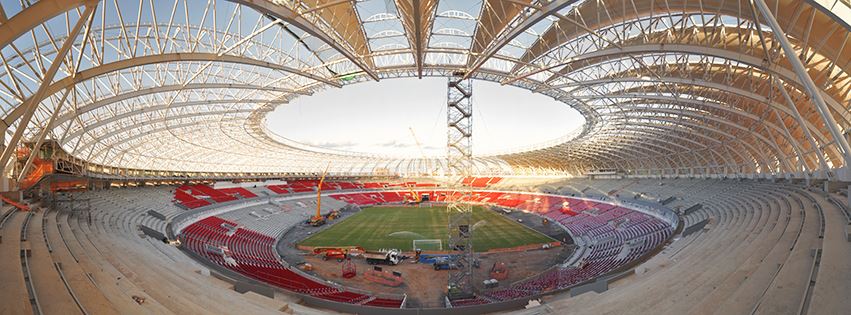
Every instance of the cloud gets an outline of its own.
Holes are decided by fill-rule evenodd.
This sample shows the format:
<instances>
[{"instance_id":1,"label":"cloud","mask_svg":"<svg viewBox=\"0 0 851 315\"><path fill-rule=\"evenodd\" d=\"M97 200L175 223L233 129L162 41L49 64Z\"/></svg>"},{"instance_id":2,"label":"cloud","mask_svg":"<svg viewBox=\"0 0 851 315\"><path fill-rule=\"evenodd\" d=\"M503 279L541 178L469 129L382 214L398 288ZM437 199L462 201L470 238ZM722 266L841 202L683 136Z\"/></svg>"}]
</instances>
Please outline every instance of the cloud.
<instances>
[{"instance_id":1,"label":"cloud","mask_svg":"<svg viewBox=\"0 0 851 315\"><path fill-rule=\"evenodd\" d=\"M318 147L335 149L353 147L361 145L352 141L327 141L325 142L310 142L306 144Z\"/></svg>"},{"instance_id":2,"label":"cloud","mask_svg":"<svg viewBox=\"0 0 851 315\"><path fill-rule=\"evenodd\" d=\"M421 157L420 150L413 141L406 141L398 139L387 141L355 141L351 140L333 141L315 141L307 142L306 144L317 147L353 152L376 153L415 157ZM444 150L443 146L429 145L422 145L422 152L429 156L434 156L442 154Z\"/></svg>"},{"instance_id":3,"label":"cloud","mask_svg":"<svg viewBox=\"0 0 851 315\"><path fill-rule=\"evenodd\" d=\"M411 143L401 142L397 140L387 141L389 142L377 143L371 145L382 147L391 148L408 148L415 147L415 144Z\"/></svg>"},{"instance_id":4,"label":"cloud","mask_svg":"<svg viewBox=\"0 0 851 315\"><path fill-rule=\"evenodd\" d=\"M365 145L369 145L382 147L393 148L406 148L417 149L416 143L410 142L403 142L396 140L386 142L371 144L363 144ZM421 144L421 148L426 151L433 150L443 149L443 147L434 145Z\"/></svg>"}]
</instances>

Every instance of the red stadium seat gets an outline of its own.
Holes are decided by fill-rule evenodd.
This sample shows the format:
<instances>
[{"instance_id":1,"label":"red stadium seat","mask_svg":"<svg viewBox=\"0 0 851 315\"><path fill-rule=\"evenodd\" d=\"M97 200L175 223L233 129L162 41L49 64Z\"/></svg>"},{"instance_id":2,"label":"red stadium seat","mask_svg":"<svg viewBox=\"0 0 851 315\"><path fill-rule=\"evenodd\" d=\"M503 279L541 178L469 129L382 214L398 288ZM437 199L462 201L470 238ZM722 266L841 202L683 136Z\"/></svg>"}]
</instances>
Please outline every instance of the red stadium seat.
<instances>
[{"instance_id":1,"label":"red stadium seat","mask_svg":"<svg viewBox=\"0 0 851 315\"><path fill-rule=\"evenodd\" d=\"M403 300L380 298L376 298L369 295L353 292L338 289L309 278L281 264L275 251L275 238L257 232L237 227L236 223L212 216L196 222L182 230L179 237L186 248L202 256L215 263L247 276L294 292L311 295L323 299L338 302L388 308L399 308ZM228 264L223 256L207 251L208 246L218 247L226 246L228 250L226 254L236 261L236 265ZM229 230L226 226L235 227L237 231L228 236Z\"/></svg>"}]
</instances>

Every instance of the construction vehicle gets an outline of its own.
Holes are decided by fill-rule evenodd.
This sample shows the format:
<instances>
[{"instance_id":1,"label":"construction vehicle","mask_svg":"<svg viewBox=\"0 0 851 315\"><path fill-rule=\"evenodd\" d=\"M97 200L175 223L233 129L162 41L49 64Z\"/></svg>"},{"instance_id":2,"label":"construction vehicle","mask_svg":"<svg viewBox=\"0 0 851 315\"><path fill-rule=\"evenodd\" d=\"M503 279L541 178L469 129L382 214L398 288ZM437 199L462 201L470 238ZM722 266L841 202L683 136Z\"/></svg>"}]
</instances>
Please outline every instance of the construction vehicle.
<instances>
[{"instance_id":1,"label":"construction vehicle","mask_svg":"<svg viewBox=\"0 0 851 315\"><path fill-rule=\"evenodd\" d=\"M324 182L326 176L331 163L329 161L321 177L317 187L317 203L315 215L308 220L306 223L314 227L318 227L324 225L326 222L326 218L321 215L321 196L322 186Z\"/></svg>"},{"instance_id":2,"label":"construction vehicle","mask_svg":"<svg viewBox=\"0 0 851 315\"><path fill-rule=\"evenodd\" d=\"M397 265L403 258L399 250L393 249L394 250L374 251L367 251L363 253L363 256L366 260L367 264L374 265Z\"/></svg>"},{"instance_id":3,"label":"construction vehicle","mask_svg":"<svg viewBox=\"0 0 851 315\"><path fill-rule=\"evenodd\" d=\"M304 271L313 271L314 269L313 265L309 263L304 263L300 265L298 265L298 268Z\"/></svg>"},{"instance_id":4,"label":"construction vehicle","mask_svg":"<svg viewBox=\"0 0 851 315\"><path fill-rule=\"evenodd\" d=\"M423 201L419 194L415 191L413 189L411 186L407 186L411 196L411 199L407 199L405 203L412 204L419 204Z\"/></svg>"},{"instance_id":5,"label":"construction vehicle","mask_svg":"<svg viewBox=\"0 0 851 315\"><path fill-rule=\"evenodd\" d=\"M364 251L362 247L358 246L346 246L342 247L317 247L312 250L315 255L321 255L322 259L325 261L334 259L340 262L348 258L350 254L357 255L357 253L361 253Z\"/></svg>"},{"instance_id":6,"label":"construction vehicle","mask_svg":"<svg viewBox=\"0 0 851 315\"><path fill-rule=\"evenodd\" d=\"M434 271L445 270L451 270L460 269L462 266L457 261L452 258L448 257L436 257L433 264ZM472 264L474 268L480 268L480 260L473 260Z\"/></svg>"},{"instance_id":7,"label":"construction vehicle","mask_svg":"<svg viewBox=\"0 0 851 315\"><path fill-rule=\"evenodd\" d=\"M340 213L338 210L334 210L325 215L326 220L329 221L337 219L341 214Z\"/></svg>"},{"instance_id":8,"label":"construction vehicle","mask_svg":"<svg viewBox=\"0 0 851 315\"><path fill-rule=\"evenodd\" d=\"M325 261L332 259L336 259L338 262L342 262L343 260L347 258L347 250L328 250L323 252L322 259Z\"/></svg>"},{"instance_id":9,"label":"construction vehicle","mask_svg":"<svg viewBox=\"0 0 851 315\"><path fill-rule=\"evenodd\" d=\"M315 254L321 254L327 251L337 250L338 251L343 251L352 252L356 251L363 252L364 250L362 247L358 246L341 246L337 247L317 247L313 248L314 255Z\"/></svg>"},{"instance_id":10,"label":"construction vehicle","mask_svg":"<svg viewBox=\"0 0 851 315\"><path fill-rule=\"evenodd\" d=\"M442 260L446 260L453 259L454 255L442 254L426 254L420 253L417 260L417 263L426 264L433 264L437 261Z\"/></svg>"},{"instance_id":11,"label":"construction vehicle","mask_svg":"<svg viewBox=\"0 0 851 315\"><path fill-rule=\"evenodd\" d=\"M444 270L452 270L459 269L460 267L457 263L453 261L448 258L444 258L442 257L434 260L433 267L435 271Z\"/></svg>"},{"instance_id":12,"label":"construction vehicle","mask_svg":"<svg viewBox=\"0 0 851 315\"><path fill-rule=\"evenodd\" d=\"M319 227L325 224L326 222L325 217L320 215L319 218L318 218L314 216L307 220L306 223L307 224L314 227Z\"/></svg>"}]
</instances>

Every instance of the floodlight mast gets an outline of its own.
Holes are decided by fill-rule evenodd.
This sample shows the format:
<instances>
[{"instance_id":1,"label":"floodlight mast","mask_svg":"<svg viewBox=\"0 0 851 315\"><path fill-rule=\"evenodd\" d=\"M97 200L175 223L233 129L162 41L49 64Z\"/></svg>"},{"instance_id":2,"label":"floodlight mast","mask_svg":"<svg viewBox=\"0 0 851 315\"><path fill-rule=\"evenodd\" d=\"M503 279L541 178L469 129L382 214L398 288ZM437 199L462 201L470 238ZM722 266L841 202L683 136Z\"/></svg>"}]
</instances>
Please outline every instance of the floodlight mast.
<instances>
[{"instance_id":1,"label":"floodlight mast","mask_svg":"<svg viewBox=\"0 0 851 315\"><path fill-rule=\"evenodd\" d=\"M456 193L449 196L447 208L448 216L448 247L453 256L452 262L454 266L449 269L448 289L447 296L450 302L455 298L471 297L474 293L473 278L473 265L475 258L473 249L472 208L469 202L472 195L471 186L464 183L466 178L473 174L472 145L472 79L464 79L465 73L457 72L448 78L447 105L447 166L451 187Z\"/></svg>"}]
</instances>

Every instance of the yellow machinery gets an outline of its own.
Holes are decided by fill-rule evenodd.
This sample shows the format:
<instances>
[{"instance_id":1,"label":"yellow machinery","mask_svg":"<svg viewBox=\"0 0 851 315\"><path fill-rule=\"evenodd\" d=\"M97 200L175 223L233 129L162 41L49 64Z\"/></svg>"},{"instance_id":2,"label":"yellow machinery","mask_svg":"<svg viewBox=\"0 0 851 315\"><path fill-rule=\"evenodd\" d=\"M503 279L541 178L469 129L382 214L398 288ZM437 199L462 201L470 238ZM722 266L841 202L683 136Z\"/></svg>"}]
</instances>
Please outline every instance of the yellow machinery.
<instances>
[{"instance_id":1,"label":"yellow machinery","mask_svg":"<svg viewBox=\"0 0 851 315\"><path fill-rule=\"evenodd\" d=\"M325 218L321 214L321 193L323 184L329 168L331 163L329 162L324 171L321 177L317 187L317 199L316 212L314 216L310 218L311 219L307 222L311 225L317 227L325 224Z\"/></svg>"},{"instance_id":2,"label":"yellow machinery","mask_svg":"<svg viewBox=\"0 0 851 315\"><path fill-rule=\"evenodd\" d=\"M418 204L422 202L422 200L419 194L415 191L414 191L412 186L407 186L410 193L412 197L412 199L408 201L409 203Z\"/></svg>"}]
</instances>

